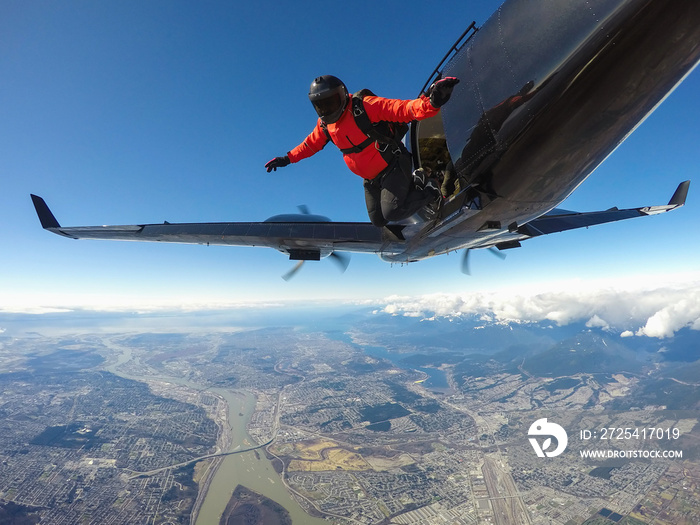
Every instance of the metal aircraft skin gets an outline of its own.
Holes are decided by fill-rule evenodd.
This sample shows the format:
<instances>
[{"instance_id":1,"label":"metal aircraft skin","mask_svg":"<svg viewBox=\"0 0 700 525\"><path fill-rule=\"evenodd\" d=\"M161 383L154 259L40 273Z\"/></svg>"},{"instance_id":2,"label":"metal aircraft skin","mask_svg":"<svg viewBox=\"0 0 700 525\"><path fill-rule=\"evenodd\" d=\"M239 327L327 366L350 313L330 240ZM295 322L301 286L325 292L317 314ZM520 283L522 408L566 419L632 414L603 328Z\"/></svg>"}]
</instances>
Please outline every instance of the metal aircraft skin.
<instances>
[{"instance_id":1,"label":"metal aircraft skin","mask_svg":"<svg viewBox=\"0 0 700 525\"><path fill-rule=\"evenodd\" d=\"M437 213L425 209L408 219L379 229L368 222L333 222L324 217L306 213L274 216L264 222L172 223L118 226L61 227L42 198L31 195L42 226L53 233L74 238L272 247L297 260L317 260L338 252L377 253L385 262L412 262L456 250L496 247L500 250L519 246L522 241L546 234L673 210L684 204L690 181L682 182L667 205L579 213L556 209L700 62L700 2L683 0L525 0L509 0L480 28L465 33L432 76L453 76L462 80L437 117L412 124L407 141L416 165L439 171L449 166L457 187Z\"/></svg>"}]
</instances>

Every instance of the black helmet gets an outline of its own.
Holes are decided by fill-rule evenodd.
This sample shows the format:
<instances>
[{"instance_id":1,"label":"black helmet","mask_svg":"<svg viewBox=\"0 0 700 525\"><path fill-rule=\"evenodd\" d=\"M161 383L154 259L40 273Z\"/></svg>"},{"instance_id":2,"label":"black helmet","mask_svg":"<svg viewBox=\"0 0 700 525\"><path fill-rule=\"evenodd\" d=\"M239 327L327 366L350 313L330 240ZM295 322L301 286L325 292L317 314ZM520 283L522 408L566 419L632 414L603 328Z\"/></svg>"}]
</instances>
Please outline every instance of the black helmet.
<instances>
[{"instance_id":1,"label":"black helmet","mask_svg":"<svg viewBox=\"0 0 700 525\"><path fill-rule=\"evenodd\" d=\"M309 94L309 98L321 120L327 124L333 123L339 120L345 109L349 98L347 89L345 85L341 80L334 76L329 75L325 75L316 78L311 84Z\"/></svg>"}]
</instances>

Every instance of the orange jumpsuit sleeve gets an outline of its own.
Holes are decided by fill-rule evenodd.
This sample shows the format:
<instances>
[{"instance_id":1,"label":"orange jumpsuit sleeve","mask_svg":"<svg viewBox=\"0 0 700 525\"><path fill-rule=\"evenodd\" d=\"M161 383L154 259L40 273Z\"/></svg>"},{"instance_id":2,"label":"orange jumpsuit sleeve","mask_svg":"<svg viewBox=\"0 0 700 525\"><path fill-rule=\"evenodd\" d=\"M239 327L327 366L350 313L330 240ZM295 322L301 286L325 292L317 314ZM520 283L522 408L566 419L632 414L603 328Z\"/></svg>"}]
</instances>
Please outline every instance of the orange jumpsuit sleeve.
<instances>
[{"instance_id":1,"label":"orange jumpsuit sleeve","mask_svg":"<svg viewBox=\"0 0 700 525\"><path fill-rule=\"evenodd\" d=\"M364 97L363 103L368 116L372 122L384 121L406 123L416 120L422 120L434 116L441 110L431 105L428 97L423 94L420 98L409 100L388 99L382 97L370 96Z\"/></svg>"},{"instance_id":2,"label":"orange jumpsuit sleeve","mask_svg":"<svg viewBox=\"0 0 700 525\"><path fill-rule=\"evenodd\" d=\"M291 162L295 163L305 158L307 158L322 150L329 141L328 137L321 127L319 118L314 129L306 138L303 142L288 152L288 156Z\"/></svg>"}]
</instances>

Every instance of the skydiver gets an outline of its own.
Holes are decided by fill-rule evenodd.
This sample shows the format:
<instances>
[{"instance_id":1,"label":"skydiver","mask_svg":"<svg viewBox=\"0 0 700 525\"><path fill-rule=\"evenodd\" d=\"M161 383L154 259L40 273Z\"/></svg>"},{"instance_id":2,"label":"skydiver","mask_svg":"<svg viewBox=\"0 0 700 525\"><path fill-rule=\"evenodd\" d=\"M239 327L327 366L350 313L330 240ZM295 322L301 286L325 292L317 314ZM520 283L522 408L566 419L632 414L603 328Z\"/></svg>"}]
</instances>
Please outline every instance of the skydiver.
<instances>
[{"instance_id":1,"label":"skydiver","mask_svg":"<svg viewBox=\"0 0 700 525\"><path fill-rule=\"evenodd\" d=\"M325 75L315 79L311 84L309 98L319 117L314 129L302 143L283 156L274 158L265 164L268 173L311 156L323 149L328 142L332 142L341 150L345 161L350 170L364 179L365 199L370 220L375 226L382 227L388 222L405 219L427 204L438 203L443 199L435 180L425 178L421 170L412 175L412 157L397 136L396 128L400 125L434 116L449 99L453 89L459 80L453 77L444 78L433 83L425 94L414 100L401 100L378 97L366 90L350 95L344 83L335 76Z\"/></svg>"}]
</instances>

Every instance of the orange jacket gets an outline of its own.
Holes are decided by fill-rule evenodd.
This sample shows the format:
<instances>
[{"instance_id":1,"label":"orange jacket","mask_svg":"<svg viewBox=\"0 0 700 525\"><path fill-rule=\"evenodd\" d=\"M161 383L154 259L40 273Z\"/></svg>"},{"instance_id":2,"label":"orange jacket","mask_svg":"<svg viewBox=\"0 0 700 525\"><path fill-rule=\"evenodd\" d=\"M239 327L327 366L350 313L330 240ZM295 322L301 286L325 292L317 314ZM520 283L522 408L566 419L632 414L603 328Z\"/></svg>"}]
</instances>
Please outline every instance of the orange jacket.
<instances>
[{"instance_id":1,"label":"orange jacket","mask_svg":"<svg viewBox=\"0 0 700 525\"><path fill-rule=\"evenodd\" d=\"M411 100L388 99L374 96L365 96L363 102L367 115L372 122L386 121L391 122L406 123L431 117L438 113L439 109L432 106L426 96ZM333 143L340 149L347 149L360 144L368 138L358 127L352 114L352 100L349 100L345 111L338 121L327 125L327 129ZM344 154L344 159L347 165L352 172L366 179L372 179L388 166L376 147L376 142L357 153ZM325 147L329 140L323 130L319 119L314 129L303 142L288 153L289 160L293 163L313 155Z\"/></svg>"}]
</instances>

